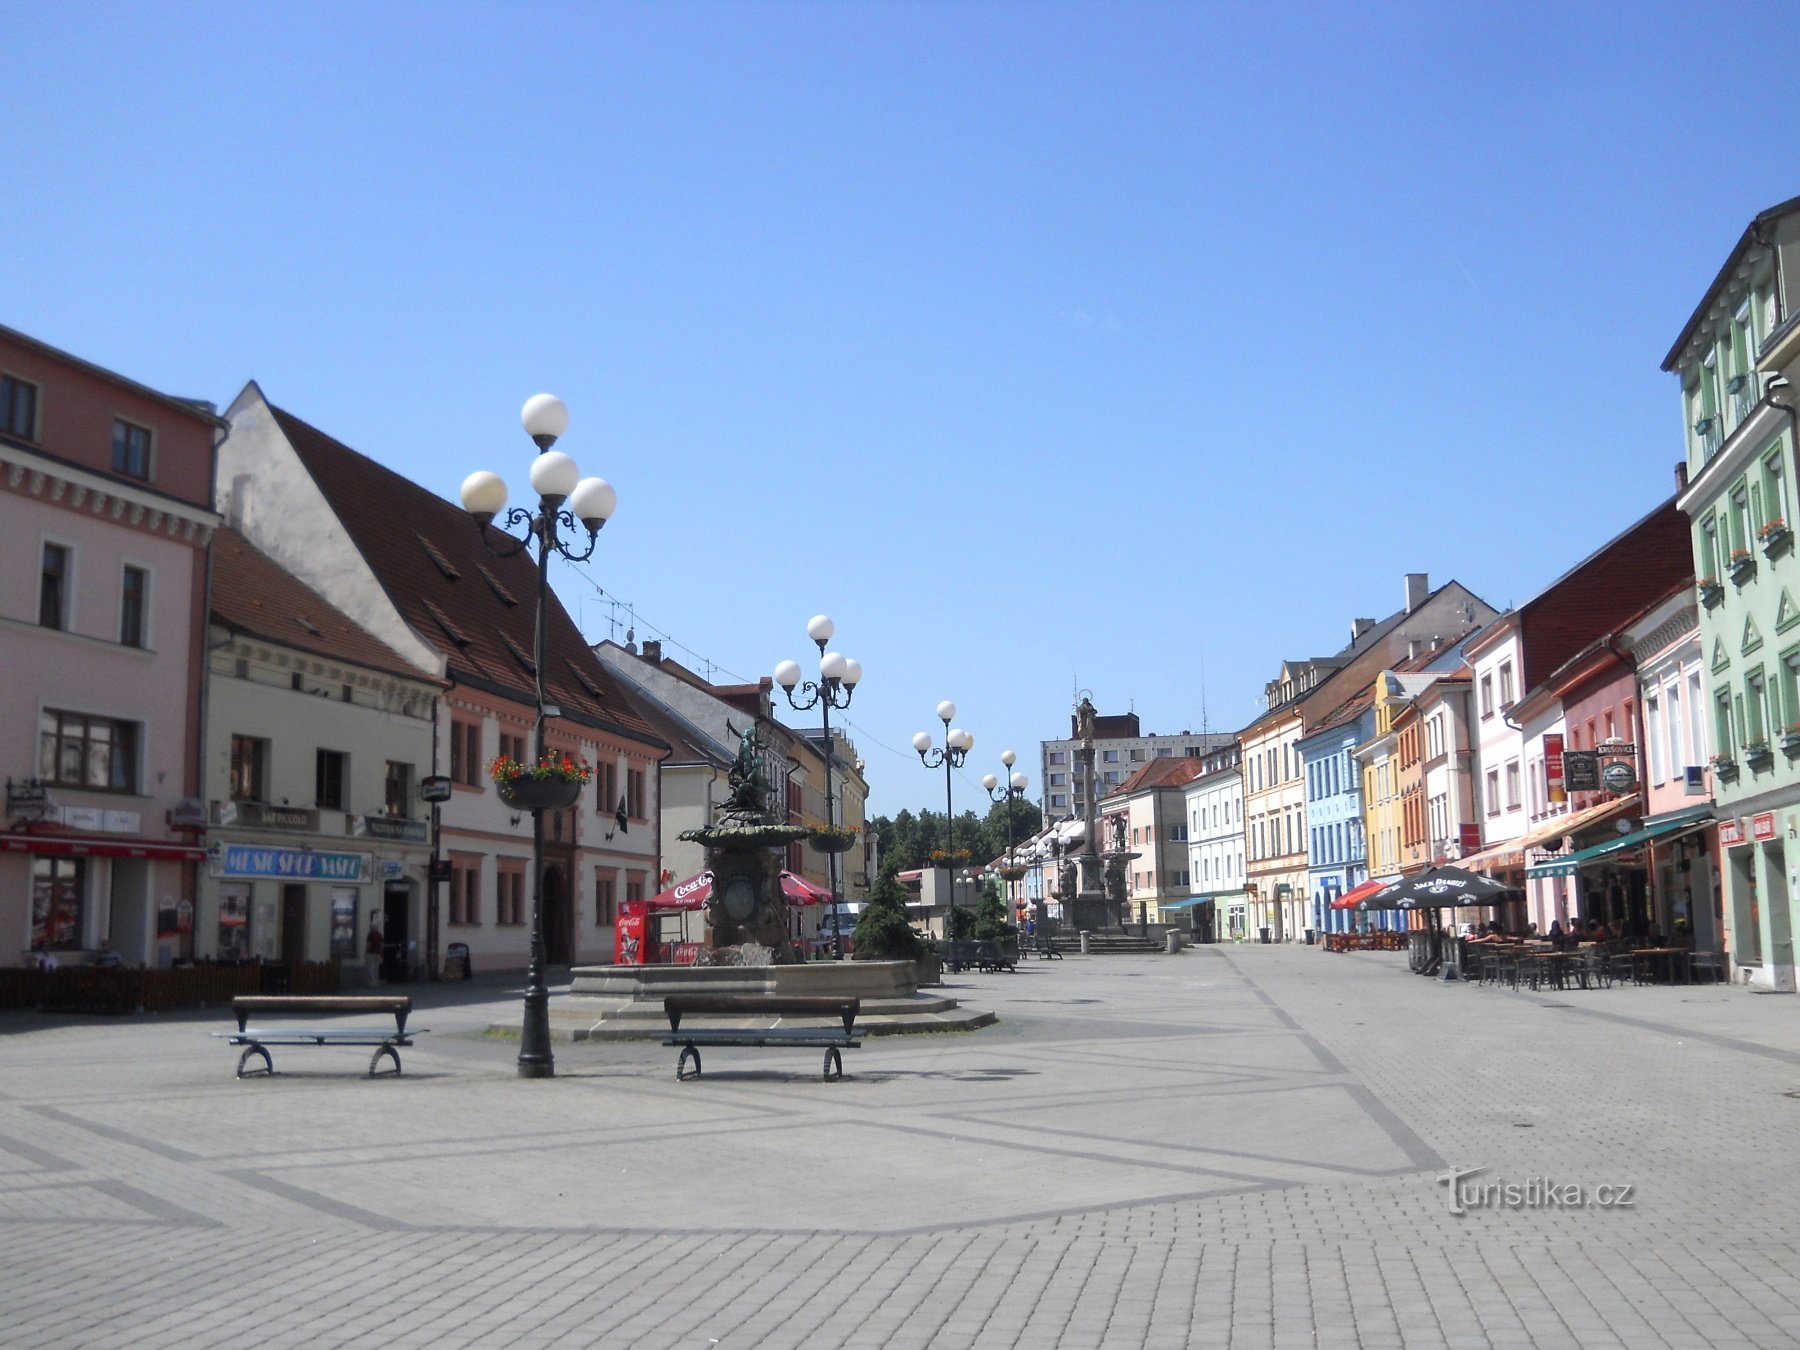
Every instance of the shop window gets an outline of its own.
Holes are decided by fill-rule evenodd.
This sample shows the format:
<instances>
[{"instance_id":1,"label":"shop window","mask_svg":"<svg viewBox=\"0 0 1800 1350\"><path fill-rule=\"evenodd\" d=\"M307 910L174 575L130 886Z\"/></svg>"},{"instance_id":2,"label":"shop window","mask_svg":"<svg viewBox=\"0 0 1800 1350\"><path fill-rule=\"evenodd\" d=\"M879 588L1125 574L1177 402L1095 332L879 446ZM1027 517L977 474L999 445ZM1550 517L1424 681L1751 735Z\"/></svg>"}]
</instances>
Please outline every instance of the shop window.
<instances>
[{"instance_id":1,"label":"shop window","mask_svg":"<svg viewBox=\"0 0 1800 1350\"><path fill-rule=\"evenodd\" d=\"M46 709L40 716L40 776L53 784L75 787L132 791L137 790L139 729L136 724Z\"/></svg>"},{"instance_id":2,"label":"shop window","mask_svg":"<svg viewBox=\"0 0 1800 1350\"><path fill-rule=\"evenodd\" d=\"M32 917L30 947L32 951L76 950L82 948L85 923L86 864L84 859L40 856L33 859Z\"/></svg>"}]
</instances>

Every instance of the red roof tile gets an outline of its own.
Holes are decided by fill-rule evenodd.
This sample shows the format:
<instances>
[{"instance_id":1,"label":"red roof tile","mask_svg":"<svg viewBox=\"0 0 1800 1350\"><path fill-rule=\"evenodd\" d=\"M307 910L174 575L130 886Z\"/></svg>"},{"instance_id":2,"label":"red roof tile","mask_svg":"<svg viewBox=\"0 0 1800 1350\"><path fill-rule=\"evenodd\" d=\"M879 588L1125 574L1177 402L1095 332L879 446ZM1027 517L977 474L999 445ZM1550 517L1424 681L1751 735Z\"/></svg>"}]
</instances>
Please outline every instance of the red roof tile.
<instances>
[{"instance_id":1,"label":"red roof tile","mask_svg":"<svg viewBox=\"0 0 1800 1350\"><path fill-rule=\"evenodd\" d=\"M215 531L211 613L214 620L231 630L362 667L439 683L436 677L419 670L253 546L235 529L222 525Z\"/></svg>"},{"instance_id":2,"label":"red roof tile","mask_svg":"<svg viewBox=\"0 0 1800 1350\"><path fill-rule=\"evenodd\" d=\"M535 699L529 654L533 649L537 568L529 551L498 559L488 554L467 512L282 410L272 409L281 428L397 609L417 631L446 652L449 671L456 680L531 705ZM592 652L551 590L546 613L546 696L569 719L661 747L662 741Z\"/></svg>"},{"instance_id":3,"label":"red roof tile","mask_svg":"<svg viewBox=\"0 0 1800 1350\"><path fill-rule=\"evenodd\" d=\"M1178 787L1201 775L1205 766L1201 756L1162 756L1153 759L1105 795L1109 796L1159 788Z\"/></svg>"}]
</instances>

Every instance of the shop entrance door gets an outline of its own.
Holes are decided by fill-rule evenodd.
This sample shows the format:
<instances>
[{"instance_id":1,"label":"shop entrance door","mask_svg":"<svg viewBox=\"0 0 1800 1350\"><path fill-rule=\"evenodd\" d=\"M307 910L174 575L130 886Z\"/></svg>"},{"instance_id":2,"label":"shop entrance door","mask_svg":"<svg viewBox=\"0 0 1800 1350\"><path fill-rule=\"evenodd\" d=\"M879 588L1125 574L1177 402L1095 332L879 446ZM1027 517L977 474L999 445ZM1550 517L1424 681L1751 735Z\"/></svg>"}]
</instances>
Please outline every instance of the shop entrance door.
<instances>
[{"instance_id":1,"label":"shop entrance door","mask_svg":"<svg viewBox=\"0 0 1800 1350\"><path fill-rule=\"evenodd\" d=\"M280 958L286 963L299 963L306 959L306 886L283 885L281 896Z\"/></svg>"},{"instance_id":2,"label":"shop entrance door","mask_svg":"<svg viewBox=\"0 0 1800 1350\"><path fill-rule=\"evenodd\" d=\"M384 946L380 973L383 980L392 983L409 981L411 977L410 962L408 958L410 933L408 924L410 908L410 893L405 886L390 886L384 891L382 933Z\"/></svg>"},{"instance_id":3,"label":"shop entrance door","mask_svg":"<svg viewBox=\"0 0 1800 1350\"><path fill-rule=\"evenodd\" d=\"M543 875L542 921L546 965L565 965L571 962L570 938L567 908L567 893L560 867L545 867Z\"/></svg>"}]
</instances>

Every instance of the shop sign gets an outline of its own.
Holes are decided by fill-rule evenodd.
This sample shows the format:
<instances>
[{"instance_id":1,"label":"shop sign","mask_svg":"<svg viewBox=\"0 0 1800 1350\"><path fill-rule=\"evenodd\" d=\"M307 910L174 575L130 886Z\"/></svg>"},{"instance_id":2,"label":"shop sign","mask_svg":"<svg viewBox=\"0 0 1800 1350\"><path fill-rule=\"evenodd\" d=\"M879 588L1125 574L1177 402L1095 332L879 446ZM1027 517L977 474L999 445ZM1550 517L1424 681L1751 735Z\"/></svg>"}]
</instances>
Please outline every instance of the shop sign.
<instances>
[{"instance_id":1,"label":"shop sign","mask_svg":"<svg viewBox=\"0 0 1800 1350\"><path fill-rule=\"evenodd\" d=\"M1461 823L1458 828L1461 857L1468 857L1481 850L1481 829L1479 823Z\"/></svg>"},{"instance_id":2,"label":"shop sign","mask_svg":"<svg viewBox=\"0 0 1800 1350\"><path fill-rule=\"evenodd\" d=\"M1718 827L1718 841L1721 847L1741 845L1746 837L1741 819L1734 818L1720 821Z\"/></svg>"},{"instance_id":3,"label":"shop sign","mask_svg":"<svg viewBox=\"0 0 1800 1350\"><path fill-rule=\"evenodd\" d=\"M234 878L263 878L297 880L328 880L360 884L368 880L370 854L266 847L246 844L216 844L213 848L215 875Z\"/></svg>"},{"instance_id":4,"label":"shop sign","mask_svg":"<svg viewBox=\"0 0 1800 1350\"><path fill-rule=\"evenodd\" d=\"M204 829L207 823L205 803L198 797L184 797L168 813L168 822L172 828L183 829Z\"/></svg>"},{"instance_id":5,"label":"shop sign","mask_svg":"<svg viewBox=\"0 0 1800 1350\"><path fill-rule=\"evenodd\" d=\"M230 804L235 807L233 821L229 822L221 819L220 824L233 823L240 825L288 831L317 833L320 815L316 809L296 808L284 805L245 801Z\"/></svg>"},{"instance_id":6,"label":"shop sign","mask_svg":"<svg viewBox=\"0 0 1800 1350\"><path fill-rule=\"evenodd\" d=\"M1547 733L1542 738L1548 802L1561 803L1567 800L1564 765L1564 737L1557 733Z\"/></svg>"},{"instance_id":7,"label":"shop sign","mask_svg":"<svg viewBox=\"0 0 1800 1350\"><path fill-rule=\"evenodd\" d=\"M106 809L95 807L65 806L51 809L49 815L69 829L91 832L137 834L139 829L141 817L139 812Z\"/></svg>"},{"instance_id":8,"label":"shop sign","mask_svg":"<svg viewBox=\"0 0 1800 1350\"><path fill-rule=\"evenodd\" d=\"M1602 785L1599 764L1599 758L1596 752L1590 751L1566 750L1563 755L1563 764L1565 787L1568 793L1600 791Z\"/></svg>"},{"instance_id":9,"label":"shop sign","mask_svg":"<svg viewBox=\"0 0 1800 1350\"><path fill-rule=\"evenodd\" d=\"M420 783L420 795L422 800L428 803L441 803L449 800L452 794L452 781L449 777L441 775L432 775L422 779Z\"/></svg>"},{"instance_id":10,"label":"shop sign","mask_svg":"<svg viewBox=\"0 0 1800 1350\"><path fill-rule=\"evenodd\" d=\"M1636 777L1634 765L1630 759L1616 759L1608 762L1602 770L1601 776L1607 790L1617 795L1623 795L1632 791L1636 785Z\"/></svg>"},{"instance_id":11,"label":"shop sign","mask_svg":"<svg viewBox=\"0 0 1800 1350\"><path fill-rule=\"evenodd\" d=\"M353 834L381 840L422 843L428 842L429 834L426 822L386 816L352 816L351 821Z\"/></svg>"},{"instance_id":12,"label":"shop sign","mask_svg":"<svg viewBox=\"0 0 1800 1350\"><path fill-rule=\"evenodd\" d=\"M1776 826L1774 812L1765 812L1753 815L1750 819L1750 832L1753 840L1759 842L1773 840L1776 836Z\"/></svg>"},{"instance_id":13,"label":"shop sign","mask_svg":"<svg viewBox=\"0 0 1800 1350\"><path fill-rule=\"evenodd\" d=\"M385 858L379 860L377 864L377 876L384 880L398 879L404 876L405 867L404 860Z\"/></svg>"},{"instance_id":14,"label":"shop sign","mask_svg":"<svg viewBox=\"0 0 1800 1350\"><path fill-rule=\"evenodd\" d=\"M39 780L32 780L16 783L9 779L6 786L6 805L8 817L12 819L44 820L52 809L52 802L47 786Z\"/></svg>"}]
</instances>

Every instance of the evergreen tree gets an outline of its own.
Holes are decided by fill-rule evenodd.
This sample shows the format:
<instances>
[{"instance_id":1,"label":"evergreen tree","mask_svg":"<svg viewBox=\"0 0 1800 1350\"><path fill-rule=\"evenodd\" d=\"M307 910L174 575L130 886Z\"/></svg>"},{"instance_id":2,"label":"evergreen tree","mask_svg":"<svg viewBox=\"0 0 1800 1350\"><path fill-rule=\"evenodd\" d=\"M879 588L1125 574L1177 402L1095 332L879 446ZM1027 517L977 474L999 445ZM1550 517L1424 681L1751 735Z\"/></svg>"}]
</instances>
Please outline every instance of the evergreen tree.
<instances>
[{"instance_id":1,"label":"evergreen tree","mask_svg":"<svg viewBox=\"0 0 1800 1350\"><path fill-rule=\"evenodd\" d=\"M973 918L973 936L978 940L1007 938L1015 935L1016 930L1008 913L1000 882L995 878L989 877L983 883L978 903Z\"/></svg>"},{"instance_id":2,"label":"evergreen tree","mask_svg":"<svg viewBox=\"0 0 1800 1350\"><path fill-rule=\"evenodd\" d=\"M883 866L870 895L870 899L858 919L853 936L856 955L875 959L914 960L921 953L922 941L918 933L911 928L906 912L906 891L895 875L900 865L890 858Z\"/></svg>"}]
</instances>

